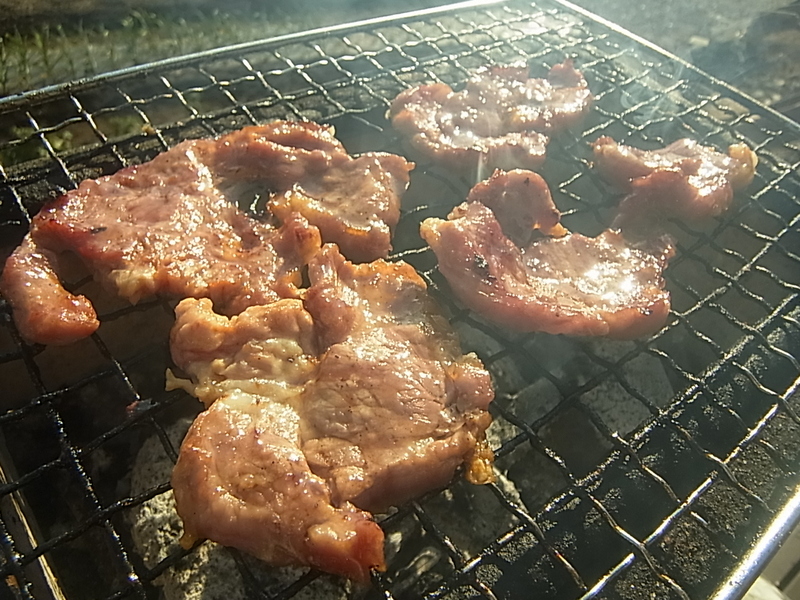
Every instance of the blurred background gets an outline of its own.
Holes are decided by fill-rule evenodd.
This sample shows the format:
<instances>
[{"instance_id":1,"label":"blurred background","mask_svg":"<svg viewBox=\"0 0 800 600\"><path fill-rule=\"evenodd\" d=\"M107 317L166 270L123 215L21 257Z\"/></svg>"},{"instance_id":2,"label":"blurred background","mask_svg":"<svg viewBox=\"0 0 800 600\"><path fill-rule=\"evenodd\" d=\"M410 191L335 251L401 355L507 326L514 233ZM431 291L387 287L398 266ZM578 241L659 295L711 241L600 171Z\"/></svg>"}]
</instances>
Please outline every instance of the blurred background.
<instances>
[{"instance_id":1,"label":"blurred background","mask_svg":"<svg viewBox=\"0 0 800 600\"><path fill-rule=\"evenodd\" d=\"M323 3L305 0L164 0L0 0L0 97L103 72L183 54L308 29L446 4L443 0L329 0ZM788 0L637 0L576 0L577 4L649 40L793 118L800 121L800 2Z\"/></svg>"}]
</instances>

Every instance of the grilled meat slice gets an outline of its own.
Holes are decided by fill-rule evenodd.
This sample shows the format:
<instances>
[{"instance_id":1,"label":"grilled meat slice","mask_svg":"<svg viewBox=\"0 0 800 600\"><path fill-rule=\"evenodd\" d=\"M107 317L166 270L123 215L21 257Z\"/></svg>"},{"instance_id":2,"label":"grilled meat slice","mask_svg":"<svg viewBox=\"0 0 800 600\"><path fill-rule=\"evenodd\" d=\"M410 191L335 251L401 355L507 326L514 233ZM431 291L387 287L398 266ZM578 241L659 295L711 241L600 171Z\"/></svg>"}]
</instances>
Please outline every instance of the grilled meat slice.
<instances>
[{"instance_id":1,"label":"grilled meat slice","mask_svg":"<svg viewBox=\"0 0 800 600\"><path fill-rule=\"evenodd\" d=\"M318 224L324 235L350 249L357 258L372 258L389 253L391 229L399 218L399 200L412 165L398 156L374 153L353 159L333 136L331 128L311 123L276 122L268 125L246 128L213 140L193 140L182 143L145 164L129 167L109 176L82 182L79 187L44 207L34 219L28 237L9 260L0 282L0 290L12 304L20 332L31 342L68 343L95 330L99 323L82 306L69 309L75 299L59 285L54 255L65 250L76 253L101 282L132 302L154 294L213 298L217 309L233 315L246 307L296 295L300 269L321 245L319 232L308 220ZM253 194L253 189L273 193L271 206L284 223L278 228L249 217L235 205ZM29 315L44 314L46 325L31 322ZM58 326L62 320L66 323L82 322L83 327Z\"/></svg>"},{"instance_id":2,"label":"grilled meat slice","mask_svg":"<svg viewBox=\"0 0 800 600\"><path fill-rule=\"evenodd\" d=\"M205 168L192 161L193 153L186 147L183 155L164 153L145 167L126 169L109 178L82 183L79 188L44 208L34 219L30 233L7 261L0 283L0 290L11 304L18 329L29 342L65 344L90 334L100 325L87 301L71 307L73 296L60 285L52 258L61 250L75 251L102 283L134 303L151 295L210 297L224 313L236 313L250 305L296 295L300 268L321 245L318 231L296 214L278 229L250 218L225 198L214 185ZM69 325L76 321L85 324L79 330ZM31 319L37 314L44 322ZM35 260L37 270L29 268Z\"/></svg>"},{"instance_id":3,"label":"grilled meat slice","mask_svg":"<svg viewBox=\"0 0 800 600\"><path fill-rule=\"evenodd\" d=\"M29 235L8 259L0 280L0 290L13 308L15 322L20 333L25 339L45 344L63 344L92 335L99 325L96 313L90 301L84 296L71 294L62 285L57 274L58 256L53 252L40 249Z\"/></svg>"},{"instance_id":4,"label":"grilled meat slice","mask_svg":"<svg viewBox=\"0 0 800 600\"><path fill-rule=\"evenodd\" d=\"M574 68L570 60L552 67L546 79L530 78L527 66L523 64L482 68L469 79L463 91L455 92L445 84L422 85L403 91L393 102L390 110L393 126L409 139L413 148L424 155L457 169L494 168L538 168L544 160L548 134L572 125L588 111L592 97L583 75Z\"/></svg>"},{"instance_id":5,"label":"grilled meat slice","mask_svg":"<svg viewBox=\"0 0 800 600\"><path fill-rule=\"evenodd\" d=\"M268 139L275 144L278 160L275 174L257 173L258 177L268 177L267 186L273 192L267 207L281 220L286 220L294 212L300 213L313 225L319 227L323 241L336 243L348 259L356 261L368 261L387 256L391 249L391 235L399 219L401 198L409 183L409 173L415 166L398 155L376 152L369 152L355 158L348 155L344 147L334 136L333 128L313 123L298 123L282 122L269 132ZM231 161L236 165L237 157Z\"/></svg>"},{"instance_id":6,"label":"grilled meat slice","mask_svg":"<svg viewBox=\"0 0 800 600\"><path fill-rule=\"evenodd\" d=\"M303 449L313 471L327 478L335 499L351 501L360 508L379 511L446 484L460 464L467 462L470 473L477 458L476 450L491 419L486 409L493 396L490 378L475 355L462 355L456 336L426 291L424 282L409 264L378 261L361 266L345 261L333 246L326 246L308 267L311 284L305 302L315 321L323 353L316 378L304 392Z\"/></svg>"},{"instance_id":7,"label":"grilled meat slice","mask_svg":"<svg viewBox=\"0 0 800 600\"><path fill-rule=\"evenodd\" d=\"M561 236L568 232L560 224L560 212L554 204L549 188L543 178L532 171L522 170L503 171L498 168L488 180L481 181L472 188L467 198L467 202L480 202L491 209L505 234L517 245L523 245L529 242L534 230L540 230L544 235Z\"/></svg>"},{"instance_id":8,"label":"grilled meat slice","mask_svg":"<svg viewBox=\"0 0 800 600\"><path fill-rule=\"evenodd\" d=\"M183 442L172 479L178 512L184 523L184 546L204 537L241 549L273 565L306 565L360 580L367 580L370 568L383 568L383 532L368 514L346 502L333 504L328 484L311 470L301 450L302 390L318 369L312 319L299 300L287 299L265 306L255 306L230 319L214 313L209 300L184 299L176 309L177 320L172 333L172 351L177 363L192 375L193 382L172 382L184 386L211 407L196 418Z\"/></svg>"},{"instance_id":9,"label":"grilled meat slice","mask_svg":"<svg viewBox=\"0 0 800 600\"><path fill-rule=\"evenodd\" d=\"M720 215L729 208L735 190L746 187L753 179L757 162L756 154L744 144L731 145L727 155L688 139L681 139L659 150L643 150L620 144L605 135L593 144L595 164L601 175L616 187L629 194L621 201L614 226L626 228L631 225L648 225L662 218L676 218L687 221L692 221Z\"/></svg>"},{"instance_id":10,"label":"grilled meat slice","mask_svg":"<svg viewBox=\"0 0 800 600\"><path fill-rule=\"evenodd\" d=\"M183 442L172 480L178 511L184 523L183 545L188 547L197 539L207 538L245 551L273 565L306 565L361 581L368 581L370 568L384 569L383 532L368 514L347 503L334 507L326 481L311 472L303 454L298 449L297 414L283 405L237 391L222 398L196 419Z\"/></svg>"},{"instance_id":11,"label":"grilled meat slice","mask_svg":"<svg viewBox=\"0 0 800 600\"><path fill-rule=\"evenodd\" d=\"M288 299L261 306L254 306L231 318L215 313L209 299L190 299L180 301L175 310L176 320L170 335L170 349L173 360L191 379L190 385L184 380L172 379L173 385L183 387L209 407L218 399L233 391L237 390L283 402L297 395L315 373L318 356L314 326L309 313L303 308L300 300Z\"/></svg>"},{"instance_id":12,"label":"grilled meat slice","mask_svg":"<svg viewBox=\"0 0 800 600\"><path fill-rule=\"evenodd\" d=\"M669 310L669 294L664 288L662 272L673 251L670 245L654 254L629 245L618 232L606 231L595 239L576 234L538 240L522 250L506 237L491 210L478 202L458 206L445 220L430 218L422 223L421 234L437 255L440 270L458 297L469 307L489 320L517 331L542 331L553 334L600 335L624 339L634 338L654 332L664 324Z\"/></svg>"},{"instance_id":13,"label":"grilled meat slice","mask_svg":"<svg viewBox=\"0 0 800 600\"><path fill-rule=\"evenodd\" d=\"M178 510L185 523L188 543L202 536L239 547L274 564L304 564L357 579L365 579L369 568L383 566L377 533L359 510L380 510L445 484L464 461L474 479L486 476L487 456L483 434L491 419L486 409L493 396L489 375L474 355L462 356L455 335L428 296L423 281L409 265L382 261L359 265L347 262L334 245L326 245L309 266L310 287L303 303L291 299L249 308L231 319L214 313L209 300L186 299L178 305L170 344L175 363L192 378L190 382L173 379L171 385L185 388L211 407L199 417L183 445L173 478Z\"/></svg>"}]
</instances>

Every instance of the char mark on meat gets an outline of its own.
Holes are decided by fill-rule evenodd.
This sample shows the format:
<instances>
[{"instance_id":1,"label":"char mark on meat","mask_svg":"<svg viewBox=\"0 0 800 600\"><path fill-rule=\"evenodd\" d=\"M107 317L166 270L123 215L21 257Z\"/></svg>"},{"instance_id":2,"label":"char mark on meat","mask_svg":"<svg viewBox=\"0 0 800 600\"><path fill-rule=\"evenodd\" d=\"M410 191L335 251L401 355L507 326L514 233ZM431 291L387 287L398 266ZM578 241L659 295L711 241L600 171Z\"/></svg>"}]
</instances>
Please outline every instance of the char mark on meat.
<instances>
[{"instance_id":1,"label":"char mark on meat","mask_svg":"<svg viewBox=\"0 0 800 600\"><path fill-rule=\"evenodd\" d=\"M727 155L688 139L681 139L661 149L645 150L619 144L609 137L601 137L593 144L595 165L602 176L620 190L627 193L621 202L614 227L625 228L656 225L660 219L675 218L689 222L719 216L730 207L735 190L748 186L754 177L757 156L744 144L736 144L729 147Z\"/></svg>"},{"instance_id":2,"label":"char mark on meat","mask_svg":"<svg viewBox=\"0 0 800 600\"><path fill-rule=\"evenodd\" d=\"M210 407L195 423L182 447L172 482L189 541L205 537L238 547L275 564L309 565L357 579L365 579L369 569L383 567L382 532L361 510L379 511L446 484L460 465L466 463L469 479L485 481L491 476L483 434L491 419L486 409L493 396L489 375L474 355L462 355L455 334L428 295L423 281L408 264L380 261L359 265L346 261L335 246L327 245L309 264L310 287L303 302L291 300L250 308L231 318L215 314L208 300L186 299L178 305L171 341L173 360L192 381L172 379L172 385L186 388Z\"/></svg>"},{"instance_id":3,"label":"char mark on meat","mask_svg":"<svg viewBox=\"0 0 800 600\"><path fill-rule=\"evenodd\" d=\"M393 126L410 140L411 146L421 154L458 170L527 168L536 169L543 163L549 135L574 124L588 112L592 97L583 75L574 68L570 60L552 67L546 79L530 78L527 66L523 64L482 68L469 79L464 90L456 92L444 84L421 85L404 91L393 101L390 111Z\"/></svg>"},{"instance_id":4,"label":"char mark on meat","mask_svg":"<svg viewBox=\"0 0 800 600\"><path fill-rule=\"evenodd\" d=\"M674 250L665 242L655 253L632 246L616 231L606 231L594 239L575 234L537 240L523 248L511 241L490 209L478 202L463 204L452 211L447 220L429 218L422 223L421 234L437 256L440 270L457 296L470 308L489 320L517 331L541 331L553 334L587 335L629 339L653 333L663 326L669 311L669 294L664 288L662 273Z\"/></svg>"},{"instance_id":5,"label":"char mark on meat","mask_svg":"<svg viewBox=\"0 0 800 600\"><path fill-rule=\"evenodd\" d=\"M27 239L8 260L0 282L0 290L12 305L19 330L29 342L67 344L93 332L99 324L87 300L70 295L58 282L57 254L68 250L78 255L99 281L132 303L151 295L210 297L220 311L233 315L247 307L297 295L301 267L319 250L322 236L339 242L357 259L371 259L389 253L391 232L398 219L400 195L406 189L411 164L398 156L376 153L350 158L328 127L310 123L276 122L268 125L249 127L213 140L187 140L144 164L128 167L112 175L82 182L79 187L45 206L33 220ZM249 217L237 207L242 190L252 190L254 186L271 193L270 207L283 223L280 227ZM46 322L33 322L33 315L40 315Z\"/></svg>"}]
</instances>

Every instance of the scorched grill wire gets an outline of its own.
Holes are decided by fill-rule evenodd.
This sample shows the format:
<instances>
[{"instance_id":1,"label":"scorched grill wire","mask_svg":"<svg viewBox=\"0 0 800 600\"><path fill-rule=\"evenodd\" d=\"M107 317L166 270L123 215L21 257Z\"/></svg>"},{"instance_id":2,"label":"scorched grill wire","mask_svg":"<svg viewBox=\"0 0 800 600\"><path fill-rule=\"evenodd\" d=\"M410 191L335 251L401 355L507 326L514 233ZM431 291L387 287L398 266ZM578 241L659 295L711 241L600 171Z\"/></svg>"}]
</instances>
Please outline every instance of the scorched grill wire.
<instances>
[{"instance_id":1,"label":"scorched grill wire","mask_svg":"<svg viewBox=\"0 0 800 600\"><path fill-rule=\"evenodd\" d=\"M384 118L388 103L402 88L438 80L458 86L476 66L526 60L535 74L566 58L574 58L597 97L593 112L581 127L551 143L543 173L570 228L592 236L608 225L616 197L590 170L588 143L603 134L633 144L660 145L686 135L721 148L744 140L761 158L756 179L725 217L704 228L675 225L680 251L666 274L674 305L667 326L649 340L622 343L515 334L492 327L454 302L416 232L422 218L443 214L465 197L470 182L418 161L397 233L395 257L410 261L424 276L461 334L466 350L477 350L492 373L499 394L493 408L499 483L478 490L459 482L381 518L392 547L388 573L375 576L371 590L349 590L343 582L310 571L288 580L231 551L238 578L265 597L302 597L320 583L358 597L698 598L711 596L737 568L748 571L748 551L784 507L797 499L800 421L797 412L800 341L799 127L684 64L567 5L543 1L495 3L424 12L204 53L7 99L0 104L0 242L5 256L21 239L42 202L77 183L146 159L186 138L213 135L276 118L301 118L332 123L350 151L404 149ZM153 302L135 307L107 304L101 330L77 349L30 347L21 342L3 304L0 355L3 406L0 418L0 571L12 597L156 597L156 578L182 571L194 552L174 549L163 560L147 561L131 533L131 512L169 492L168 480L134 491L129 474L144 440L153 439L174 462L177 447L169 423L197 411L196 402L180 392L163 392L163 368L169 365L165 339L172 313L168 303ZM91 289L91 281L77 281L73 287Z\"/></svg>"}]
</instances>

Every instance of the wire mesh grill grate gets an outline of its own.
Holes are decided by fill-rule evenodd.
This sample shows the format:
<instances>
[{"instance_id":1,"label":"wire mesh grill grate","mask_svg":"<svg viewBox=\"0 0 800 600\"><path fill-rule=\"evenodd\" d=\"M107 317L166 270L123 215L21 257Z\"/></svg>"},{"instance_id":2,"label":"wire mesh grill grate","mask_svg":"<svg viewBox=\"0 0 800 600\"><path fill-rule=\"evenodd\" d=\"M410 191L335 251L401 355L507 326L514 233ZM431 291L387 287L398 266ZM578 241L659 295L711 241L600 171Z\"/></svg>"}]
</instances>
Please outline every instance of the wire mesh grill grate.
<instances>
[{"instance_id":1,"label":"wire mesh grill grate","mask_svg":"<svg viewBox=\"0 0 800 600\"><path fill-rule=\"evenodd\" d=\"M458 481L382 518L390 567L365 591L319 573L268 569L238 552L177 547L178 527L153 507L169 495L168 477L184 423L199 409L184 393L162 391L172 307L161 301L130 307L108 300L99 304L103 326L93 338L70 349L31 347L20 342L4 305L0 330L0 379L3 383L0 448L0 571L14 595L25 598L152 597L183 582L224 576L225 585L270 598L330 597L437 598L583 597L633 600L652 596L681 599L709 596L743 560L754 542L795 493L800 455L797 383L800 372L800 206L800 128L680 63L560 4L516 2L427 13L233 48L137 69L0 103L0 247L6 256L20 240L42 203L85 180L143 161L189 137L206 137L277 118L309 119L333 124L349 151L404 151L384 116L391 98L411 84L440 81L457 86L479 65L525 60L537 71L573 57L596 96L596 107L580 128L553 141L543 171L568 228L592 236L607 227L618 198L591 170L588 142L604 134L635 145L660 145L688 136L720 148L742 140L757 151L760 161L755 181L727 215L706 227L675 225L679 253L666 274L674 305L667 325L649 340L618 342L516 334L492 326L454 301L416 231L422 218L444 215L465 197L471 183L423 161L415 169L396 236L395 257L409 261L423 274L469 350L476 350L492 373L497 390L492 431L499 482L479 489ZM100 294L92 281L72 281L81 293ZM142 469L157 454L166 467ZM152 530L135 523L149 517Z\"/></svg>"}]
</instances>

